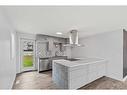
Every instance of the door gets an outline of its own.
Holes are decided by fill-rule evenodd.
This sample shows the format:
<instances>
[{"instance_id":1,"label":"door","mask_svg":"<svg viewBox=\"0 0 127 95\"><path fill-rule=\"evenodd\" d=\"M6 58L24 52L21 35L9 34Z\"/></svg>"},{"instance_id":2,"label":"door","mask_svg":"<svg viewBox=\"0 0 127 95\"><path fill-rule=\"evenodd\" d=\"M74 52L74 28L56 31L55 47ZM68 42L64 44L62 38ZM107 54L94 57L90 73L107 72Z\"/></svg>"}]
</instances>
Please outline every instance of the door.
<instances>
[{"instance_id":1,"label":"door","mask_svg":"<svg viewBox=\"0 0 127 95\"><path fill-rule=\"evenodd\" d=\"M21 39L21 43L20 41L21 45L20 44L21 52L21 70L22 72L25 71L35 70L35 40L27 39Z\"/></svg>"}]
</instances>

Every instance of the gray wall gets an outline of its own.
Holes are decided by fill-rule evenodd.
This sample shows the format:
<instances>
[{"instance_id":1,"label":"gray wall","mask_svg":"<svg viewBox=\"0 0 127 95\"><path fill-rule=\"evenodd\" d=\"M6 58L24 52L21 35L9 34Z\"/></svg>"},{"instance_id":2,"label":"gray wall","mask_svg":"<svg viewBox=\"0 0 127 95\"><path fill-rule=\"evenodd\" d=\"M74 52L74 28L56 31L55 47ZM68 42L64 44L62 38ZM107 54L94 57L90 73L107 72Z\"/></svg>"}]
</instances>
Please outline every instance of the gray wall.
<instances>
[{"instance_id":1,"label":"gray wall","mask_svg":"<svg viewBox=\"0 0 127 95\"><path fill-rule=\"evenodd\" d=\"M85 47L73 48L72 51L72 56L75 57L88 57L103 58L109 61L107 65L107 76L108 76L115 79L120 80L124 79L123 78L123 33L122 29L119 29L109 32L98 34L92 36L88 36L90 37L80 39L80 43L85 45Z\"/></svg>"}]
</instances>

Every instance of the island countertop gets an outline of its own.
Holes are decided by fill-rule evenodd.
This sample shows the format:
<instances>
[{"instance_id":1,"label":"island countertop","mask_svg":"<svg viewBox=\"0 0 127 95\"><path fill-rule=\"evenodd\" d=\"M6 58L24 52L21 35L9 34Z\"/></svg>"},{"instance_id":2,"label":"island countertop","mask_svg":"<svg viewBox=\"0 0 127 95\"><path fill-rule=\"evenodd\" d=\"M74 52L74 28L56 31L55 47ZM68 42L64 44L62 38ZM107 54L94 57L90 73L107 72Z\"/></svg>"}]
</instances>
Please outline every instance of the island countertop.
<instances>
[{"instance_id":1,"label":"island countertop","mask_svg":"<svg viewBox=\"0 0 127 95\"><path fill-rule=\"evenodd\" d=\"M105 59L97 58L80 58L80 60L75 61L71 61L63 59L57 60L53 60L53 64L54 62L62 65L63 65L67 67L72 67L84 65L91 64L96 62L107 61Z\"/></svg>"}]
</instances>

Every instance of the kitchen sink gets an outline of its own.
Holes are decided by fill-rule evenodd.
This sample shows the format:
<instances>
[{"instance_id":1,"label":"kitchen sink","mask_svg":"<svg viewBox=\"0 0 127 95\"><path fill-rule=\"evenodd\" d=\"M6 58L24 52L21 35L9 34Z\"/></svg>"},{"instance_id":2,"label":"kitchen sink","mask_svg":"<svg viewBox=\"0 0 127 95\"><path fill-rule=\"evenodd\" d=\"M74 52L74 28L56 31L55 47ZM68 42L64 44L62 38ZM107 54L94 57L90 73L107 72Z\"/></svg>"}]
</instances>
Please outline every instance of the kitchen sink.
<instances>
[{"instance_id":1,"label":"kitchen sink","mask_svg":"<svg viewBox=\"0 0 127 95\"><path fill-rule=\"evenodd\" d=\"M81 59L72 58L68 58L70 59L65 59L71 61L77 61Z\"/></svg>"}]
</instances>

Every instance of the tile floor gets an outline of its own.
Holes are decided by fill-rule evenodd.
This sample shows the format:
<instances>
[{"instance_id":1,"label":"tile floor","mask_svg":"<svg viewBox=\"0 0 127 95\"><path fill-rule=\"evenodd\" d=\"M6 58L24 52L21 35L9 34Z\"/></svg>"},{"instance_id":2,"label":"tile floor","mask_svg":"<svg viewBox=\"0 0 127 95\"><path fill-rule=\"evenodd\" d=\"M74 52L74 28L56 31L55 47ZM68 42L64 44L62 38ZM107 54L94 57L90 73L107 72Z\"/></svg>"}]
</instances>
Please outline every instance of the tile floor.
<instances>
[{"instance_id":1,"label":"tile floor","mask_svg":"<svg viewBox=\"0 0 127 95\"><path fill-rule=\"evenodd\" d=\"M51 71L47 71L45 72L39 73L35 71L31 71L33 72L27 72L17 75L16 80L14 84L13 89L52 89L56 90L54 89L60 89L53 83L51 75ZM103 77L89 84L84 86L84 87L79 88L79 90L92 89L127 89L127 81L123 82L119 81L106 77Z\"/></svg>"}]
</instances>

